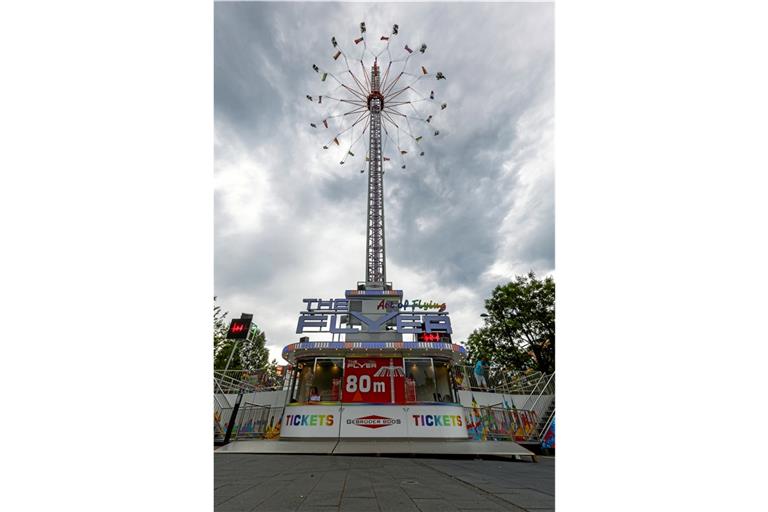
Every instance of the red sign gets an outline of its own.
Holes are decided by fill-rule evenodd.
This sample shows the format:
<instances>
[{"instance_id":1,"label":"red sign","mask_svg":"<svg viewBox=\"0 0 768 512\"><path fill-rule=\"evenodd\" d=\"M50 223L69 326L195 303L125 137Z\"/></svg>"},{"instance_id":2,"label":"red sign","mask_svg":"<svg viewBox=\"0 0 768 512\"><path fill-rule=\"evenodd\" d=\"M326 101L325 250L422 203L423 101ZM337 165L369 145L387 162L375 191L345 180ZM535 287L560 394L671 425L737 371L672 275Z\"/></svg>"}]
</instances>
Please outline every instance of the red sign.
<instances>
[{"instance_id":1,"label":"red sign","mask_svg":"<svg viewBox=\"0 0 768 512\"><path fill-rule=\"evenodd\" d=\"M347 358L345 362L344 381L342 393L342 401L354 403L405 403L403 358Z\"/></svg>"}]
</instances>

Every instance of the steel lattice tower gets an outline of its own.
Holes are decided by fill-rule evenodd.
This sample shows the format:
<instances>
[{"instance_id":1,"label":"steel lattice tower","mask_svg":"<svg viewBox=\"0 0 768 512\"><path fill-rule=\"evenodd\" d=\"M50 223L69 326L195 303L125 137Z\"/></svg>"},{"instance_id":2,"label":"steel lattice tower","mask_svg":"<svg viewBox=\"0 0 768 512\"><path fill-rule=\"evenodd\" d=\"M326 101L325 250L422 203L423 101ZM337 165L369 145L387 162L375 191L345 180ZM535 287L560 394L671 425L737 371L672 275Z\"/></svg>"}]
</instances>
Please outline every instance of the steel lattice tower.
<instances>
[{"instance_id":1,"label":"steel lattice tower","mask_svg":"<svg viewBox=\"0 0 768 512\"><path fill-rule=\"evenodd\" d=\"M368 195L367 236L366 283L384 286L386 281L384 210L383 183L383 162L381 132L381 112L384 106L384 98L379 89L380 84L379 68L376 60L371 71L371 91L367 98L368 108L370 113Z\"/></svg>"},{"instance_id":2,"label":"steel lattice tower","mask_svg":"<svg viewBox=\"0 0 768 512\"><path fill-rule=\"evenodd\" d=\"M342 148L340 166L355 155L354 150L358 142L363 146L365 132L368 131L369 144L366 156L368 171L368 186L365 285L377 288L387 288L385 246L383 164L397 158L400 168L406 170L405 155L424 156L425 152L420 145L424 133L432 132L435 137L441 133L433 121L434 115L427 109L438 106L444 111L448 104L439 101L432 85L427 85L427 80L446 80L442 72L430 73L422 61L412 72L408 72L408 64L412 57L418 60L428 47L424 43L413 49L406 44L393 57L393 52L401 43L395 42L400 28L394 23L390 35L382 35L378 41L386 41L386 45L375 53L368 45L365 22L360 22L360 37L354 39L357 56L345 51L335 36L330 38L333 49L332 60L344 66L334 70L311 64L323 83L328 79L338 85L322 94L305 94L307 100L323 105L326 113L308 124L315 130L333 130L322 148L326 150L332 147ZM367 55L373 59L372 66L368 66ZM380 69L378 62L381 55L383 64ZM427 132L414 131L414 126ZM362 131L354 131L359 124Z\"/></svg>"}]
</instances>

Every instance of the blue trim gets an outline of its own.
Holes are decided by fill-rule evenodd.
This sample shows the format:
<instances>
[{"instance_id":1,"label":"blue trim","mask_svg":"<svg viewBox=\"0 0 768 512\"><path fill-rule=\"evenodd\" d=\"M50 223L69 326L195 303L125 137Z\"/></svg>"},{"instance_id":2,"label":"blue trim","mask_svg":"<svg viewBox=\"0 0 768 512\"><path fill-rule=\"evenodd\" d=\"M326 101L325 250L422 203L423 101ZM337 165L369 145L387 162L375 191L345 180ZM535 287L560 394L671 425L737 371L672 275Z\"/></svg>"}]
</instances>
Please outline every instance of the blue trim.
<instances>
[{"instance_id":1,"label":"blue trim","mask_svg":"<svg viewBox=\"0 0 768 512\"><path fill-rule=\"evenodd\" d=\"M350 350L367 349L417 350L444 350L466 354L466 350L463 346L455 344L442 342L300 342L287 345L283 348L283 353L299 350L334 349L346 349Z\"/></svg>"},{"instance_id":2,"label":"blue trim","mask_svg":"<svg viewBox=\"0 0 768 512\"><path fill-rule=\"evenodd\" d=\"M368 402L363 403L359 402L336 402L327 401L323 402L299 402L286 404L286 407L304 406L311 405L336 406L393 406L397 407L416 406L421 406L425 405L434 406L462 406L461 403L453 402L417 402L395 403L386 402L382 403Z\"/></svg>"},{"instance_id":3,"label":"blue trim","mask_svg":"<svg viewBox=\"0 0 768 512\"><path fill-rule=\"evenodd\" d=\"M403 297L403 290L345 290L345 298L354 297L362 297L366 296L373 297L392 297L396 296Z\"/></svg>"},{"instance_id":4,"label":"blue trim","mask_svg":"<svg viewBox=\"0 0 768 512\"><path fill-rule=\"evenodd\" d=\"M438 405L439 406L461 406L461 403L449 402L417 402L393 403L385 402L387 403L360 403L342 402L341 404L345 406L377 406L381 405L386 406L396 406L400 407L429 405L432 406Z\"/></svg>"}]
</instances>

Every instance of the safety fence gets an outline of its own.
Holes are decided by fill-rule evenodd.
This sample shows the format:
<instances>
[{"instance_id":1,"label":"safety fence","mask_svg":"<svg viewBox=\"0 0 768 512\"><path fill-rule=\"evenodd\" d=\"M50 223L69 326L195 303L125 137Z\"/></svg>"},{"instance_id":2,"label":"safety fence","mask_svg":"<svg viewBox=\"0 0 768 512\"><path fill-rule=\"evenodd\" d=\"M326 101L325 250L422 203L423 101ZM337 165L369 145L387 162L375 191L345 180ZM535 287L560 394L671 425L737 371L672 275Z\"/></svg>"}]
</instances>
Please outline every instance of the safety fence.
<instances>
[{"instance_id":1,"label":"safety fence","mask_svg":"<svg viewBox=\"0 0 768 512\"><path fill-rule=\"evenodd\" d=\"M535 412L531 411L495 406L464 407L465 416L467 423L467 429L470 437L477 440L510 440L520 442L526 442L535 441L538 437L536 426L540 422Z\"/></svg>"},{"instance_id":2,"label":"safety fence","mask_svg":"<svg viewBox=\"0 0 768 512\"><path fill-rule=\"evenodd\" d=\"M251 372L251 373L240 370L228 370L226 371L214 371L214 393L226 393L233 394L241 391L250 392L278 390L284 389L286 382L285 376L277 376L271 375L265 371Z\"/></svg>"},{"instance_id":3,"label":"safety fence","mask_svg":"<svg viewBox=\"0 0 768 512\"><path fill-rule=\"evenodd\" d=\"M263 406L246 402L240 409L233 429L232 440L239 439L262 438L271 431L276 429L282 419L283 407L277 407Z\"/></svg>"},{"instance_id":4,"label":"safety fence","mask_svg":"<svg viewBox=\"0 0 768 512\"><path fill-rule=\"evenodd\" d=\"M225 396L214 393L214 440L220 440L224 438L227 425L231 416L233 408L228 402Z\"/></svg>"},{"instance_id":5,"label":"safety fence","mask_svg":"<svg viewBox=\"0 0 768 512\"><path fill-rule=\"evenodd\" d=\"M481 440L511 440L519 442L542 442L554 421L555 409L555 374L546 374L539 372L502 371L494 368L486 369L486 383L475 374L473 366L456 366L454 377L459 388L473 390L489 390L506 393L528 395L521 409L504 398L497 404L464 408L469 438ZM241 380L243 371L231 372L214 372L214 439L223 440L235 405L228 401L227 395L284 389L286 380L265 381L257 375L251 380ZM240 404L229 440L253 438L273 438L278 436L284 407L272 407L246 402Z\"/></svg>"},{"instance_id":6,"label":"safety fence","mask_svg":"<svg viewBox=\"0 0 768 512\"><path fill-rule=\"evenodd\" d=\"M474 407L464 407L464 415L469 439L479 440L509 440L519 442L540 442L547 431L542 431L542 419L535 411L518 409L508 406L476 406ZM275 438L279 436L279 426L283 418L284 407L273 407L244 402L239 408L230 439L231 441L248 439ZM223 410L215 415L214 439L219 440L224 438L231 414L231 410Z\"/></svg>"},{"instance_id":7,"label":"safety fence","mask_svg":"<svg viewBox=\"0 0 768 512\"><path fill-rule=\"evenodd\" d=\"M479 371L473 366L466 366L456 365L454 369L454 378L457 386L461 389L477 391L492 391L500 393L519 394L527 395L536 392L550 375L539 371L518 371L494 366L484 367Z\"/></svg>"},{"instance_id":8,"label":"safety fence","mask_svg":"<svg viewBox=\"0 0 768 512\"><path fill-rule=\"evenodd\" d=\"M284 407L273 407L260 405L248 402L244 402L239 406L229 441L270 437L279 435L279 427L282 417ZM214 416L214 441L223 440L230 421L233 408L227 408L215 409Z\"/></svg>"}]
</instances>

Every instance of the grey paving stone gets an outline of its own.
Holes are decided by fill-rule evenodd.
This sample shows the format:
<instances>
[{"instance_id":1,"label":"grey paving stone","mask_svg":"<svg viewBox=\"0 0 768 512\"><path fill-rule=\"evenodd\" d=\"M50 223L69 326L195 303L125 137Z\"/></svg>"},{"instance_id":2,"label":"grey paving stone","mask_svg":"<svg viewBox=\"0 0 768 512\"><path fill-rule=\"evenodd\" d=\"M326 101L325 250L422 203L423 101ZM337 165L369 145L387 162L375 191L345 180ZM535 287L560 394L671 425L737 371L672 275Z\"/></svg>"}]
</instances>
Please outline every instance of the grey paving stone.
<instances>
[{"instance_id":1,"label":"grey paving stone","mask_svg":"<svg viewBox=\"0 0 768 512\"><path fill-rule=\"evenodd\" d=\"M496 511L506 510L503 506L487 499L482 497L477 496L473 499L452 499L450 503L462 511L471 510Z\"/></svg>"},{"instance_id":2,"label":"grey paving stone","mask_svg":"<svg viewBox=\"0 0 768 512\"><path fill-rule=\"evenodd\" d=\"M412 501L404 502L399 502L379 501L379 504L381 512L420 512L420 510Z\"/></svg>"},{"instance_id":3,"label":"grey paving stone","mask_svg":"<svg viewBox=\"0 0 768 512\"><path fill-rule=\"evenodd\" d=\"M227 511L247 509L252 510L271 496L282 491L284 485L265 485L263 484L247 490L227 500L216 506L216 511Z\"/></svg>"},{"instance_id":4,"label":"grey paving stone","mask_svg":"<svg viewBox=\"0 0 768 512\"><path fill-rule=\"evenodd\" d=\"M373 498L343 498L340 508L340 511L347 512L369 512L380 511L377 500Z\"/></svg>"},{"instance_id":5,"label":"grey paving stone","mask_svg":"<svg viewBox=\"0 0 768 512\"><path fill-rule=\"evenodd\" d=\"M230 497L239 494L248 489L256 485L252 483L232 483L230 484L223 484L218 486L214 488L214 492L215 496Z\"/></svg>"},{"instance_id":6,"label":"grey paving stone","mask_svg":"<svg viewBox=\"0 0 768 512\"><path fill-rule=\"evenodd\" d=\"M554 459L544 460L537 464L492 460L467 460L314 455L217 454L214 458L214 500L216 512L245 511L253 512L306 511L421 512L429 510L452 511L500 511L551 510L554 506Z\"/></svg>"},{"instance_id":7,"label":"grey paving stone","mask_svg":"<svg viewBox=\"0 0 768 512\"><path fill-rule=\"evenodd\" d=\"M403 487L404 492L413 500L420 499L443 499L445 491L437 486L426 486L419 484L421 485L410 487L411 486Z\"/></svg>"},{"instance_id":8,"label":"grey paving stone","mask_svg":"<svg viewBox=\"0 0 768 512\"><path fill-rule=\"evenodd\" d=\"M315 487L315 490L311 491L308 496L306 502L318 507L326 507L330 506L337 507L342 499L342 494L341 489L334 491L318 490ZM303 511L304 506L302 508Z\"/></svg>"},{"instance_id":9,"label":"grey paving stone","mask_svg":"<svg viewBox=\"0 0 768 512\"><path fill-rule=\"evenodd\" d=\"M459 510L456 506L443 499L424 499L414 498L414 502L421 512L458 512Z\"/></svg>"},{"instance_id":10,"label":"grey paving stone","mask_svg":"<svg viewBox=\"0 0 768 512\"><path fill-rule=\"evenodd\" d=\"M321 475L317 484L309 493L310 502L317 506L338 506L344 486L345 475L335 472L324 475Z\"/></svg>"},{"instance_id":11,"label":"grey paving stone","mask_svg":"<svg viewBox=\"0 0 768 512\"><path fill-rule=\"evenodd\" d=\"M216 510L219 510L218 506L228 501L233 497L231 496L219 496L215 495L214 498L214 505L216 508ZM241 504L238 506L247 506L242 504Z\"/></svg>"},{"instance_id":12,"label":"grey paving stone","mask_svg":"<svg viewBox=\"0 0 768 512\"><path fill-rule=\"evenodd\" d=\"M555 500L553 496L546 495L537 491L529 489L515 489L514 492L504 493L497 493L496 496L524 508L554 508L555 504Z\"/></svg>"},{"instance_id":13,"label":"grey paving stone","mask_svg":"<svg viewBox=\"0 0 768 512\"><path fill-rule=\"evenodd\" d=\"M414 501L407 497L377 496L377 501L382 512L401 512L411 511L418 512L419 510Z\"/></svg>"},{"instance_id":14,"label":"grey paving stone","mask_svg":"<svg viewBox=\"0 0 768 512\"><path fill-rule=\"evenodd\" d=\"M343 494L345 498L376 498L369 477L364 473L355 472L349 474L345 484Z\"/></svg>"},{"instance_id":15,"label":"grey paving stone","mask_svg":"<svg viewBox=\"0 0 768 512\"><path fill-rule=\"evenodd\" d=\"M305 502L307 496L279 494L281 495L273 495L262 501L259 505L252 509L255 512L292 512L298 510L301 505Z\"/></svg>"}]
</instances>

